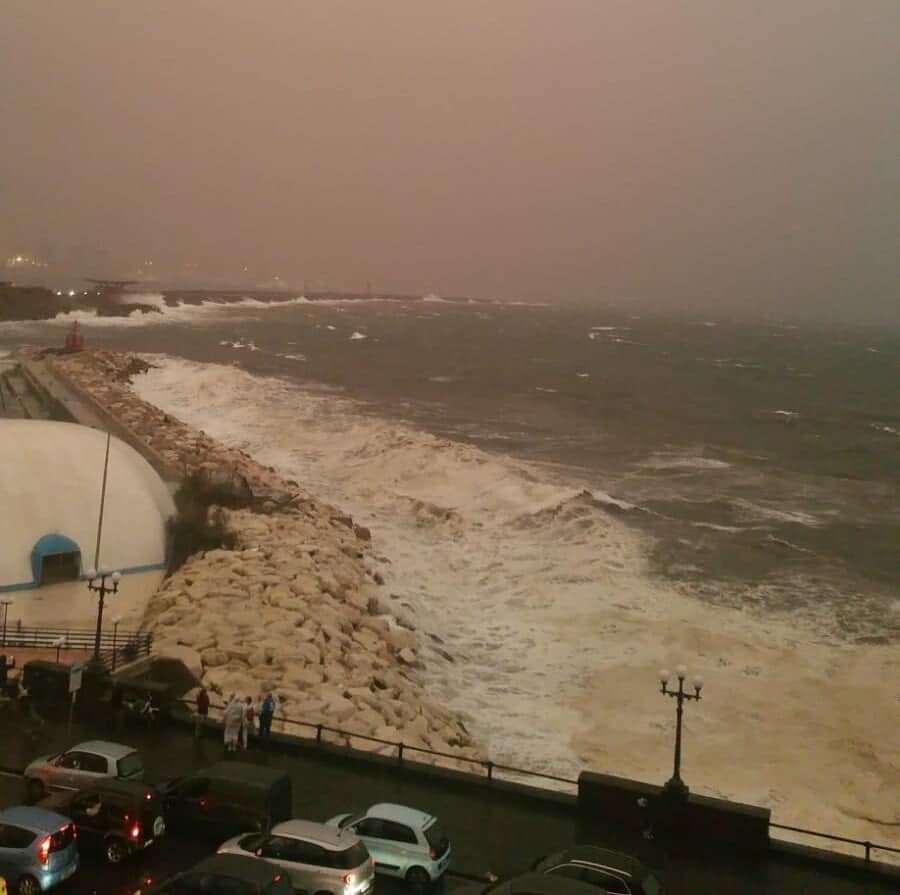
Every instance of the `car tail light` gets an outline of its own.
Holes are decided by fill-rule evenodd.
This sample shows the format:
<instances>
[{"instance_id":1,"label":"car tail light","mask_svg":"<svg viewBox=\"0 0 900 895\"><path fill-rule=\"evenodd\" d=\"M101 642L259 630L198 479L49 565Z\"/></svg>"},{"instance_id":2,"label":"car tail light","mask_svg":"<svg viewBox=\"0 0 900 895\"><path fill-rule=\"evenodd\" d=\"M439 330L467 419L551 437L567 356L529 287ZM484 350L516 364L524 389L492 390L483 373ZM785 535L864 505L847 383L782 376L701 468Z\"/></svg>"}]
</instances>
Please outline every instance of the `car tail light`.
<instances>
[{"instance_id":1,"label":"car tail light","mask_svg":"<svg viewBox=\"0 0 900 895\"><path fill-rule=\"evenodd\" d=\"M376 865L376 859L373 857L371 857L371 863L372 867L375 867Z\"/></svg>"},{"instance_id":2,"label":"car tail light","mask_svg":"<svg viewBox=\"0 0 900 895\"><path fill-rule=\"evenodd\" d=\"M140 838L141 832L141 827L139 823L135 823L130 830L130 834L131 838L136 840Z\"/></svg>"},{"instance_id":3,"label":"car tail light","mask_svg":"<svg viewBox=\"0 0 900 895\"><path fill-rule=\"evenodd\" d=\"M355 879L355 875L352 873L348 873L343 876L343 880L346 885L351 885Z\"/></svg>"},{"instance_id":4,"label":"car tail light","mask_svg":"<svg viewBox=\"0 0 900 895\"><path fill-rule=\"evenodd\" d=\"M429 854L431 859L434 860L437 858L437 854L436 850L432 848L431 850L430 848Z\"/></svg>"},{"instance_id":5,"label":"car tail light","mask_svg":"<svg viewBox=\"0 0 900 895\"><path fill-rule=\"evenodd\" d=\"M145 795L145 799L149 801L150 800L151 800L153 796L152 792L148 791Z\"/></svg>"},{"instance_id":6,"label":"car tail light","mask_svg":"<svg viewBox=\"0 0 900 895\"><path fill-rule=\"evenodd\" d=\"M51 837L49 836L43 839L38 848L37 853L37 857L40 863L45 865L48 861L51 847Z\"/></svg>"}]
</instances>

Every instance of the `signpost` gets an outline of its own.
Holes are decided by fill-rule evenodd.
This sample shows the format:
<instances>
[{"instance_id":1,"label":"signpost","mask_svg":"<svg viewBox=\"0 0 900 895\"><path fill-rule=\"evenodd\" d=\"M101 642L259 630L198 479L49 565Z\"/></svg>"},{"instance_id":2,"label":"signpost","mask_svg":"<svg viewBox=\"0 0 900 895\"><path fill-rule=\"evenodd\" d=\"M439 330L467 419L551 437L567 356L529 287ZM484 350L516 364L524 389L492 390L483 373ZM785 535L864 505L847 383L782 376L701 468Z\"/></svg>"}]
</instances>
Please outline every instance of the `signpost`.
<instances>
[{"instance_id":1,"label":"signpost","mask_svg":"<svg viewBox=\"0 0 900 895\"><path fill-rule=\"evenodd\" d=\"M69 711L67 740L71 744L74 707L77 694L82 684L84 666L84 662L75 662L70 666L69 685L69 691L71 695L71 699Z\"/></svg>"},{"instance_id":2,"label":"signpost","mask_svg":"<svg viewBox=\"0 0 900 895\"><path fill-rule=\"evenodd\" d=\"M84 666L84 662L77 662L70 665L69 686L69 692L74 695L81 688Z\"/></svg>"}]
</instances>

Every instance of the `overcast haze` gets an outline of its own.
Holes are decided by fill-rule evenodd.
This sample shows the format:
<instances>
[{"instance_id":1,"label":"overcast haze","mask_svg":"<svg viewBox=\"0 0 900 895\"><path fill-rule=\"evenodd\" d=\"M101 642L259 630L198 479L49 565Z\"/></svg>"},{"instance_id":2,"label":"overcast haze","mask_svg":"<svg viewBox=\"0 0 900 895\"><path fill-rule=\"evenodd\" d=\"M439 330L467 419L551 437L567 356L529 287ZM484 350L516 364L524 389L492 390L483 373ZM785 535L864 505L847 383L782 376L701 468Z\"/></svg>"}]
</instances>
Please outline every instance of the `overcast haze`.
<instances>
[{"instance_id":1,"label":"overcast haze","mask_svg":"<svg viewBox=\"0 0 900 895\"><path fill-rule=\"evenodd\" d=\"M105 248L108 272L128 273L143 254L167 272L195 263L200 277L272 277L354 288L491 296L591 300L635 296L674 306L693 303L797 309L875 317L897 313L900 4L893 0L655 1L576 0L235 2L0 1L0 252L79 245Z\"/></svg>"}]
</instances>

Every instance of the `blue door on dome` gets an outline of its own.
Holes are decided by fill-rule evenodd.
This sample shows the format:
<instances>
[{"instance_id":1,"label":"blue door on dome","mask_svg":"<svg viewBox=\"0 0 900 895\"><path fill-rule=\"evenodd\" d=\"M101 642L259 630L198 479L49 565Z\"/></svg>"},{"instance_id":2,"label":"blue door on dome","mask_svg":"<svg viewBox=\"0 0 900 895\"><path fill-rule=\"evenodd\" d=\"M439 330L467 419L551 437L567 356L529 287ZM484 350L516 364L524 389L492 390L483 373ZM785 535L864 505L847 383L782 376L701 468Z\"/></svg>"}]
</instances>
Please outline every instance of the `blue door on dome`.
<instances>
[{"instance_id":1,"label":"blue door on dome","mask_svg":"<svg viewBox=\"0 0 900 895\"><path fill-rule=\"evenodd\" d=\"M57 533L42 536L36 543L31 552L31 562L34 585L39 586L77 580L81 574L81 551L77 543L64 535Z\"/></svg>"}]
</instances>

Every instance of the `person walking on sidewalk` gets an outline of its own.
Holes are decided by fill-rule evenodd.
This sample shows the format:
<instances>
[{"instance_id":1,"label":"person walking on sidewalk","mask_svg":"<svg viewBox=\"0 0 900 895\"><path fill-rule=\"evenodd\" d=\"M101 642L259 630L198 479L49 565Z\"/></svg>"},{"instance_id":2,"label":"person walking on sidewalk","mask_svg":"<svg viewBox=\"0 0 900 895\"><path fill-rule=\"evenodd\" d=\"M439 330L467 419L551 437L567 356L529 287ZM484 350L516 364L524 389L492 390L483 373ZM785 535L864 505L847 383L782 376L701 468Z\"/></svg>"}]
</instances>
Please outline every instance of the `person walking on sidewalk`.
<instances>
[{"instance_id":1,"label":"person walking on sidewalk","mask_svg":"<svg viewBox=\"0 0 900 895\"><path fill-rule=\"evenodd\" d=\"M262 740L270 736L272 722L275 712L276 707L275 700L271 691L267 693L261 704L259 714L259 732Z\"/></svg>"},{"instance_id":2,"label":"person walking on sidewalk","mask_svg":"<svg viewBox=\"0 0 900 895\"><path fill-rule=\"evenodd\" d=\"M203 726L207 719L209 711L210 703L209 694L205 688L201 687L196 699L195 728L195 737L199 737Z\"/></svg>"}]
</instances>

